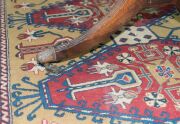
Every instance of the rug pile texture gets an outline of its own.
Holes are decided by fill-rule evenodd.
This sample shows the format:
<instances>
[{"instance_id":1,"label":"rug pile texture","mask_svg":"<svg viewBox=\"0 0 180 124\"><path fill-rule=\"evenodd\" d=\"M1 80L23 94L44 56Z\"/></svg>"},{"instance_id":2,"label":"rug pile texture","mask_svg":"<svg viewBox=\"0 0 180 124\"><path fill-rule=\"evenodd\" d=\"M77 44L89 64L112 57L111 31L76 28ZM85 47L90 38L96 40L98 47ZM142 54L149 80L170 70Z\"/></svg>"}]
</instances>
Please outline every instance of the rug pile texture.
<instances>
[{"instance_id":1,"label":"rug pile texture","mask_svg":"<svg viewBox=\"0 0 180 124\"><path fill-rule=\"evenodd\" d=\"M178 124L180 119L180 14L174 6L170 5L159 8L147 8L138 13L126 26L122 27L103 44L99 44L98 48L90 50L88 54L60 63L55 64L60 71L56 74L46 72L45 68L37 63L36 58L37 53L49 47L62 42L68 42L82 34L93 26L111 10L115 0L18 0L0 0L0 96L0 124L163 124Z\"/></svg>"}]
</instances>

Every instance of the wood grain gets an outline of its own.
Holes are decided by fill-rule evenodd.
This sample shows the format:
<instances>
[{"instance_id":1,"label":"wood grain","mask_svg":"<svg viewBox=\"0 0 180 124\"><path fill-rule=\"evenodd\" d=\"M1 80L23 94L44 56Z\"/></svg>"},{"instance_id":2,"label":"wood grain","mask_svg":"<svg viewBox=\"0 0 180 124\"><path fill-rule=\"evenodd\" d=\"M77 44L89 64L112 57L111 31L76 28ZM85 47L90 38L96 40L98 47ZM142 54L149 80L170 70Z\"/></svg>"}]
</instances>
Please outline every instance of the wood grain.
<instances>
[{"instance_id":1,"label":"wood grain","mask_svg":"<svg viewBox=\"0 0 180 124\"><path fill-rule=\"evenodd\" d=\"M46 63L62 61L66 59L75 57L81 53L82 54L87 53L90 49L94 48L104 41L105 38L109 37L109 35L115 32L120 27L124 25L136 14L142 9L145 7L150 6L161 6L169 4L175 4L180 5L180 0L117 0L110 13L97 23L97 24L84 34L79 37L75 39L71 42L67 43L64 45L55 46L42 52L37 55L37 60L42 64Z\"/></svg>"}]
</instances>

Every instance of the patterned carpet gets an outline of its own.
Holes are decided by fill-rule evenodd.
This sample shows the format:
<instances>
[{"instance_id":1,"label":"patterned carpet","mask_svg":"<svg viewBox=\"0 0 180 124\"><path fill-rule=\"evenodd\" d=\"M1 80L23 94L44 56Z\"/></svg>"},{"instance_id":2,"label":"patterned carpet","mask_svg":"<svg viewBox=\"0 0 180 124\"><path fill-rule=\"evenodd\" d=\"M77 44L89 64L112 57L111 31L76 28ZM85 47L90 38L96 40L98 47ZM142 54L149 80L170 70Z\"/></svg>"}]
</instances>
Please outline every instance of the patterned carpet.
<instances>
[{"instance_id":1,"label":"patterned carpet","mask_svg":"<svg viewBox=\"0 0 180 124\"><path fill-rule=\"evenodd\" d=\"M178 124L180 119L180 15L174 6L170 5L159 8L147 8L138 13L136 17L132 18L128 25L121 28L107 40L107 43L99 45L98 49L93 49L87 54L65 62L56 64L60 72L57 74L47 73L44 67L37 64L35 57L37 53L51 46L62 42L71 40L77 37L97 23L101 18L107 14L113 5L114 0L31 0L0 0L0 64L1 68L0 75L0 124L163 124Z\"/></svg>"}]
</instances>

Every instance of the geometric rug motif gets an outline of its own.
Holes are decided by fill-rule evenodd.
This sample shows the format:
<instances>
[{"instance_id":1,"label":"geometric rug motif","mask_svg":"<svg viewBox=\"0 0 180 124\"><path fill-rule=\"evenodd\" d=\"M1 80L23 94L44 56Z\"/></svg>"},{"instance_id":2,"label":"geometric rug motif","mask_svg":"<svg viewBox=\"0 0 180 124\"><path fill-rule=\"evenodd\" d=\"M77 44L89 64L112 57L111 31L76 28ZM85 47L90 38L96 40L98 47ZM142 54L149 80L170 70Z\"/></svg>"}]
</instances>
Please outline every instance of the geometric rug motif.
<instances>
[{"instance_id":1,"label":"geometric rug motif","mask_svg":"<svg viewBox=\"0 0 180 124\"><path fill-rule=\"evenodd\" d=\"M9 1L0 0L0 43L0 57L1 70L0 91L0 123L5 124L58 124L62 123L69 124L126 124L130 123L141 124L157 124L161 123L172 124L180 123L179 119L180 111L180 29L180 17L179 13L174 6L170 5L159 8L147 8L138 13L135 17L132 18L128 25L121 28L107 40L108 42L99 45L98 49L93 49L83 56L60 63L56 64L60 70L58 74L46 74L45 68L38 64L35 57L37 53L53 45L66 41L70 41L89 29L108 13L114 3L114 0L79 0L75 1L69 0L56 2L56 1L41 0L29 2L30 1L14 0Z\"/></svg>"}]
</instances>

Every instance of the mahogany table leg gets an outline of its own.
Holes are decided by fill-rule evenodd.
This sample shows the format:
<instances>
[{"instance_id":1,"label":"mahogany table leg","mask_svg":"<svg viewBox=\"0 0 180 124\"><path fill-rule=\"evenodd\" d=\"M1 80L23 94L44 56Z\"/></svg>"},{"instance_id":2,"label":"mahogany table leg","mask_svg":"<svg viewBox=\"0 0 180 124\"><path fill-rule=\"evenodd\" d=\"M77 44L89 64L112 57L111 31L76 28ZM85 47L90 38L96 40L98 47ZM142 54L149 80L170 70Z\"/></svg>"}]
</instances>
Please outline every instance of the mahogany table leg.
<instances>
[{"instance_id":1,"label":"mahogany table leg","mask_svg":"<svg viewBox=\"0 0 180 124\"><path fill-rule=\"evenodd\" d=\"M108 15L103 18L99 23L94 26L88 31L84 34L77 38L71 41L66 43L62 43L58 45L39 53L37 56L37 61L42 64L61 61L65 59L79 55L79 53L83 53L95 47L104 41L104 39L114 32L121 26L122 26L128 22L131 18L133 16L139 11L143 8L149 6L161 6L169 4L176 4L178 9L180 8L180 0L117 0L113 8Z\"/></svg>"}]
</instances>

